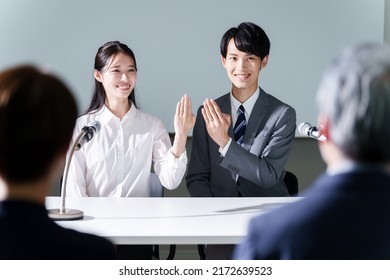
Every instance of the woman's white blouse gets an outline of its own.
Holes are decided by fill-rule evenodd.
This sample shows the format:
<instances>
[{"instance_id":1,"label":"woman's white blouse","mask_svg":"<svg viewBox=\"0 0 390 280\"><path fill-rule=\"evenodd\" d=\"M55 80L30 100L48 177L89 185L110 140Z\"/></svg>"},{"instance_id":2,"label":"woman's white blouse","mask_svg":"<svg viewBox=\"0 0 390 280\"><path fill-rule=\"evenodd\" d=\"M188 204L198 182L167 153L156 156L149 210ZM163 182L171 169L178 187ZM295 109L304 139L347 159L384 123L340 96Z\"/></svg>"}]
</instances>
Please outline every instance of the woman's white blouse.
<instances>
[{"instance_id":1,"label":"woman's white blouse","mask_svg":"<svg viewBox=\"0 0 390 280\"><path fill-rule=\"evenodd\" d=\"M87 143L79 150L74 152L69 168L66 190L67 196L116 197L144 197L150 196L150 174L152 165L163 186L169 189L175 189L180 183L186 170L187 162L187 156L185 151L178 159L171 152L171 142L166 129L162 121L156 117L140 111L132 105L130 110L121 120L111 113L105 105L98 112L82 116L77 119L71 147L84 126L94 121L99 121L101 125L101 130L95 134L92 140ZM69 161L70 150L67 157Z\"/></svg>"}]
</instances>

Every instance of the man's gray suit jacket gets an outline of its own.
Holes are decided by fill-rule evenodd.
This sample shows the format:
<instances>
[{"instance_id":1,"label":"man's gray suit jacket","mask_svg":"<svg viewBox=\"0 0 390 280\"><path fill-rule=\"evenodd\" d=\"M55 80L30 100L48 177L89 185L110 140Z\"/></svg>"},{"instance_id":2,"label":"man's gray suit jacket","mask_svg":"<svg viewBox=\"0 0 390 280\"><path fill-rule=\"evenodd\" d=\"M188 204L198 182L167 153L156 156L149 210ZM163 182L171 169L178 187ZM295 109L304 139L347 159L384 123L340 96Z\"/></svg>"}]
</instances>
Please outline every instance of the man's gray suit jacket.
<instances>
[{"instance_id":1,"label":"man's gray suit jacket","mask_svg":"<svg viewBox=\"0 0 390 280\"><path fill-rule=\"evenodd\" d=\"M246 197L255 196L289 196L287 189L283 181L284 175L284 169L287 162L289 153L292 147L296 126L296 112L292 107L284 103L260 89L260 93L249 118L242 147L233 140L225 156L221 156L218 145L208 135L203 117L199 108L193 132L192 152L186 179L188 189L191 195L195 197L233 197L242 196ZM231 115L231 108L230 93L215 100L223 113ZM233 127L231 123L228 132L229 136L233 138Z\"/></svg>"}]
</instances>

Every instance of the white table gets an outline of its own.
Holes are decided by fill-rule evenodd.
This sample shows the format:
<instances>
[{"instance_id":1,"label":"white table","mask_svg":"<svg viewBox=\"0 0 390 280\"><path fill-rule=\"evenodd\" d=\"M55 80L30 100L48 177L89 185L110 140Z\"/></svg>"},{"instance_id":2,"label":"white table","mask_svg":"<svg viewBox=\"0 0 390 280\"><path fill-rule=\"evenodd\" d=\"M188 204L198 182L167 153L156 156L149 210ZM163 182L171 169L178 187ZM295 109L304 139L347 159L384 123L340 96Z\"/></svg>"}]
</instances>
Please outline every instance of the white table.
<instances>
[{"instance_id":1,"label":"white table","mask_svg":"<svg viewBox=\"0 0 390 280\"><path fill-rule=\"evenodd\" d=\"M72 221L57 221L61 226L106 237L116 244L237 244L246 233L249 219L271 209L298 199L289 197L265 198L151 198L98 198L92 197L76 198L68 197L66 201L66 207L84 211L84 219ZM46 197L46 209L59 208L60 204L60 197Z\"/></svg>"}]
</instances>

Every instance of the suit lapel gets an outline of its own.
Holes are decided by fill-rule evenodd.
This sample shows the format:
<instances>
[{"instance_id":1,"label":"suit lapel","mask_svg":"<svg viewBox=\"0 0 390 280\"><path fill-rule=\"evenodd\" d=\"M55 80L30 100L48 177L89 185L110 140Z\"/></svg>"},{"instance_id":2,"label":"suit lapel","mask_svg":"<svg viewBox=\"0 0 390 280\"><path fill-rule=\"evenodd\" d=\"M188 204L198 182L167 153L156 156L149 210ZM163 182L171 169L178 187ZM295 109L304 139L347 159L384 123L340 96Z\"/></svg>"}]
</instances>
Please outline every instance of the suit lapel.
<instances>
[{"instance_id":1,"label":"suit lapel","mask_svg":"<svg viewBox=\"0 0 390 280\"><path fill-rule=\"evenodd\" d=\"M268 113L269 107L268 95L260 88L260 93L258 98L251 113L250 117L247 124L247 128L244 137L243 143L243 147L248 150L250 149L257 135L257 133L264 119Z\"/></svg>"}]
</instances>

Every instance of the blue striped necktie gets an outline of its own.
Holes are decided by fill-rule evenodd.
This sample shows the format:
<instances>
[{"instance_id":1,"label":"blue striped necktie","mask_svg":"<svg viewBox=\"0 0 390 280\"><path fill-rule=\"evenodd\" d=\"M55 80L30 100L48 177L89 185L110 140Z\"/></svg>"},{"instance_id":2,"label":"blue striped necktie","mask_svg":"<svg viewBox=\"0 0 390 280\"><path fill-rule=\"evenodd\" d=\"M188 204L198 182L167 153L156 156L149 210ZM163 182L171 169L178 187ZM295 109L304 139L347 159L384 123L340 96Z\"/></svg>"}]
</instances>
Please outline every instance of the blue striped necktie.
<instances>
[{"instance_id":1,"label":"blue striped necktie","mask_svg":"<svg viewBox=\"0 0 390 280\"><path fill-rule=\"evenodd\" d=\"M245 110L242 104L239 108L238 111L238 115L236 123L234 127L234 138L237 143L241 145L242 145L243 140L246 128L246 125Z\"/></svg>"}]
</instances>

